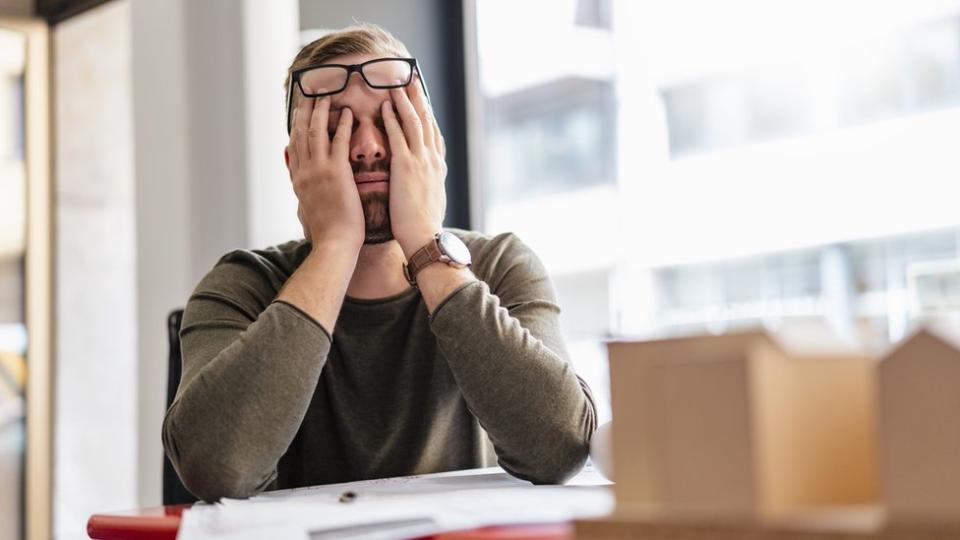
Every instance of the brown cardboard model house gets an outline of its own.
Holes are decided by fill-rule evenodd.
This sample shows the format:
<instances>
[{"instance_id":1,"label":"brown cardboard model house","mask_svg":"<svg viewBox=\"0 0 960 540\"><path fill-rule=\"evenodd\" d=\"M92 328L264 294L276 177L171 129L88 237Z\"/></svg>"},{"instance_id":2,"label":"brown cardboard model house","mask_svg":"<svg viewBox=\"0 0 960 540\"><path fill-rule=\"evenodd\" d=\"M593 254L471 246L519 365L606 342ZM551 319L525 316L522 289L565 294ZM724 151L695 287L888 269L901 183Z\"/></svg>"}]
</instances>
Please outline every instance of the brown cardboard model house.
<instances>
[{"instance_id":1,"label":"brown cardboard model house","mask_svg":"<svg viewBox=\"0 0 960 540\"><path fill-rule=\"evenodd\" d=\"M956 335L927 328L919 330L904 340L882 359L878 369L881 439L881 465L884 495L890 522L960 522L960 340Z\"/></svg>"},{"instance_id":2,"label":"brown cardboard model house","mask_svg":"<svg viewBox=\"0 0 960 540\"><path fill-rule=\"evenodd\" d=\"M824 505L876 503L879 494L876 461L874 359L854 353L808 357L788 350L762 331L726 335L609 343L609 354L613 417L613 461L618 514L635 511L668 516L749 520L787 515L794 511Z\"/></svg>"}]
</instances>

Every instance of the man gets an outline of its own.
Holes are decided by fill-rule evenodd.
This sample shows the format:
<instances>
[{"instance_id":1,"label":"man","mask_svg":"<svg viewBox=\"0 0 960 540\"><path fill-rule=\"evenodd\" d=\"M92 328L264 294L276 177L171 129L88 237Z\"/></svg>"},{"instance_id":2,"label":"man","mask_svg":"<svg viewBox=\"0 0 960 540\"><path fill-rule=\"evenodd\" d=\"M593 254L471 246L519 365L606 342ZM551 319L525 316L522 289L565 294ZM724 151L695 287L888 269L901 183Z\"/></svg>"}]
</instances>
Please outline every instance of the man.
<instances>
[{"instance_id":1,"label":"man","mask_svg":"<svg viewBox=\"0 0 960 540\"><path fill-rule=\"evenodd\" d=\"M537 483L561 483L579 470L586 457L596 415L589 389L573 372L561 337L555 298L545 269L531 251L510 234L491 237L468 231L444 231L444 142L430 108L418 67L401 42L379 27L361 24L324 37L304 47L291 64L288 91L290 141L285 157L298 203L305 239L258 251L236 251L224 256L196 288L186 307L181 331L184 376L163 424L163 444L185 486L199 498L248 497L263 490L480 467L496 462L513 475Z\"/></svg>"}]
</instances>

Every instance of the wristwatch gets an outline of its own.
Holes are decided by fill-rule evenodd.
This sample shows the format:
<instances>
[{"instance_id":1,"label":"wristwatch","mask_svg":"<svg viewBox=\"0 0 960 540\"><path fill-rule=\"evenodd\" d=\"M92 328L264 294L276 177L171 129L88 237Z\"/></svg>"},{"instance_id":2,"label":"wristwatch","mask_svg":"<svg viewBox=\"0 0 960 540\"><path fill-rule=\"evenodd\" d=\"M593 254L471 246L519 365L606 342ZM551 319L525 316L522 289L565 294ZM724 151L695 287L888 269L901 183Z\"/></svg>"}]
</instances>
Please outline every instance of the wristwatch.
<instances>
[{"instance_id":1,"label":"wristwatch","mask_svg":"<svg viewBox=\"0 0 960 540\"><path fill-rule=\"evenodd\" d=\"M417 287L416 277L420 270L435 262L442 262L456 268L465 268L471 265L471 255L467 247L460 238L449 232L444 231L436 234L428 244L413 253L408 262L404 263L403 268L404 276L412 286Z\"/></svg>"}]
</instances>

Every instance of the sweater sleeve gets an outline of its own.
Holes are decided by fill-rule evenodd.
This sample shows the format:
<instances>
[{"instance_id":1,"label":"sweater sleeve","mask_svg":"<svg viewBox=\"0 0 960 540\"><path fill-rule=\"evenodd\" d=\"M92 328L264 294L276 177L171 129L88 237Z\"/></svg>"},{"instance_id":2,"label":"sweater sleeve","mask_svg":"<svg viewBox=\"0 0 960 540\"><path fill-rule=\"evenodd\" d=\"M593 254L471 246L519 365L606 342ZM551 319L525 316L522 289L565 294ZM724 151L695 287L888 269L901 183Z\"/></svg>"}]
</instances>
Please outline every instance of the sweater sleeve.
<instances>
[{"instance_id":1,"label":"sweater sleeve","mask_svg":"<svg viewBox=\"0 0 960 540\"><path fill-rule=\"evenodd\" d=\"M292 305L273 300L276 287L248 263L230 262L218 265L205 277L187 303L181 333L183 372L177 394L164 419L162 437L166 452L187 489L203 500L210 501L225 497L248 497L269 487L276 479L277 464L293 440L306 413L331 345L331 336L319 323Z\"/></svg>"},{"instance_id":2,"label":"sweater sleeve","mask_svg":"<svg viewBox=\"0 0 960 540\"><path fill-rule=\"evenodd\" d=\"M469 408L489 435L502 467L515 476L536 483L562 483L578 472L587 458L590 438L596 425L596 411L589 388L575 373L566 351L559 324L559 309L547 272L535 254L510 234L494 242L497 253L495 266L476 268L482 280L462 287L438 306L431 318L431 327Z\"/></svg>"}]
</instances>

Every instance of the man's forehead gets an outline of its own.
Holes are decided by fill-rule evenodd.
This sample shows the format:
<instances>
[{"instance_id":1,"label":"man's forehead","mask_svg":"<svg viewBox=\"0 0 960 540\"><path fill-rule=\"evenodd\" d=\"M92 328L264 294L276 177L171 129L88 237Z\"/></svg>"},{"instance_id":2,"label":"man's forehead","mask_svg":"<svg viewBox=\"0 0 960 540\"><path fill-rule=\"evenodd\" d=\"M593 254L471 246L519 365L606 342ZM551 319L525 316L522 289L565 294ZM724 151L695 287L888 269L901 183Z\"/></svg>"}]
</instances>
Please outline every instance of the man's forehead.
<instances>
[{"instance_id":1,"label":"man's forehead","mask_svg":"<svg viewBox=\"0 0 960 540\"><path fill-rule=\"evenodd\" d=\"M354 53L332 57L321 63L326 64L341 64L345 65L360 64L370 60L381 58L396 57L396 55L382 52L376 52L374 53Z\"/></svg>"}]
</instances>

